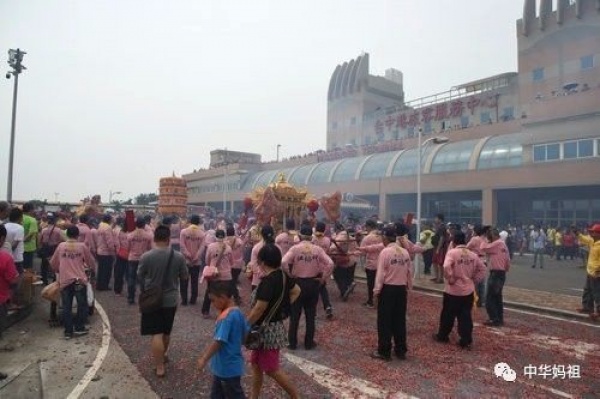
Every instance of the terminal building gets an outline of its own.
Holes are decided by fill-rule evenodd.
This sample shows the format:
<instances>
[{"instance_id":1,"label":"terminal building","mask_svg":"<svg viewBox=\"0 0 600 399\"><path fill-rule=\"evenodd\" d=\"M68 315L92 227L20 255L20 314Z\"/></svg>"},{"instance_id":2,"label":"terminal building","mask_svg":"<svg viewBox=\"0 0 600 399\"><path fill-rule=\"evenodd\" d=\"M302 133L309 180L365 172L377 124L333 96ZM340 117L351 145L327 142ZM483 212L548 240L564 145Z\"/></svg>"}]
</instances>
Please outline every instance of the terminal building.
<instances>
[{"instance_id":1,"label":"terminal building","mask_svg":"<svg viewBox=\"0 0 600 399\"><path fill-rule=\"evenodd\" d=\"M416 210L417 172L421 167L422 215L428 220L441 211L451 222L514 223L540 223L565 226L600 221L600 0L559 0L554 8L552 0L525 0L523 17L516 22L518 41L518 70L463 84L441 93L405 102L402 72L390 68L384 76L369 75L369 53L335 67L327 93L327 148L308 155L278 162L262 163L259 155L218 150L211 152L211 168L186 174L189 204L211 206L218 210L241 211L243 198L255 188L273 183L282 172L293 185L304 186L317 197L338 190L345 193L343 207L349 211L371 203L382 220L394 219ZM438 145L427 139L442 136L450 140ZM417 165L418 151L423 155L421 165ZM418 147L418 134L426 145Z\"/></svg>"}]
</instances>

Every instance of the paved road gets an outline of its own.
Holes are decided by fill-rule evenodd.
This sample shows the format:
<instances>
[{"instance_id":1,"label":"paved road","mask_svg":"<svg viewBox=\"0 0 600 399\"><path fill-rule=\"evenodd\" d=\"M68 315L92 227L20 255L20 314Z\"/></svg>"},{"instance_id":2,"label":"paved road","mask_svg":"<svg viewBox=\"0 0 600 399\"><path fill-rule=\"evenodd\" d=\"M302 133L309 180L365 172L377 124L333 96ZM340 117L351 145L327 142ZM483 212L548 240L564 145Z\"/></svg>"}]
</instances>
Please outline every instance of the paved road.
<instances>
[{"instance_id":1,"label":"paved road","mask_svg":"<svg viewBox=\"0 0 600 399\"><path fill-rule=\"evenodd\" d=\"M376 312L359 306L366 293L362 283L348 303L335 299L336 320L327 322L320 308L318 317L317 350L284 351L284 367L301 389L305 398L374 397L400 397L404 394L425 398L446 396L451 397L600 397L600 347L598 343L599 326L578 322L570 322L508 311L505 328L493 329L480 325L487 318L483 310L476 310L475 344L472 351L462 351L455 345L445 345L432 342L431 333L436 329L441 303L440 297L414 292L409 295L409 360L384 363L369 358L369 354L376 346ZM107 309L116 339L159 396L173 398L208 397L211 375L196 370L195 362L201 351L210 341L214 320L201 319L199 305L178 308L166 378L160 381L154 377L147 339L139 337L139 316L135 307L127 306L124 298L103 292L100 299ZM556 365L558 378L535 376L530 380L523 375L524 368L531 364L537 371L540 365ZM517 373L517 382L507 382L494 376L492 370L498 362L507 362ZM581 378L561 378L560 368L570 366L579 366ZM265 386L265 399L282 397L280 390L269 381ZM248 392L250 387L249 377L245 376L242 381ZM248 296L248 284L244 282L243 295Z\"/></svg>"}]
</instances>

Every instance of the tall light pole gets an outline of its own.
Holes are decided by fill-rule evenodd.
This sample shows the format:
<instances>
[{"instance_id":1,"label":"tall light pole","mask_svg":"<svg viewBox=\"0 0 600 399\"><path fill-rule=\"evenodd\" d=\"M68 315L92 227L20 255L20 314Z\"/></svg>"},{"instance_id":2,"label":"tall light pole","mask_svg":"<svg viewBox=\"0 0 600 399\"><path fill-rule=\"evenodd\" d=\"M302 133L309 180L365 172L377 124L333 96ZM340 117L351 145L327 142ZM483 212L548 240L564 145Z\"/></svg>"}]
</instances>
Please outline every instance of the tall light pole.
<instances>
[{"instance_id":1,"label":"tall light pole","mask_svg":"<svg viewBox=\"0 0 600 399\"><path fill-rule=\"evenodd\" d=\"M276 159L278 163L279 162L280 156L280 150L281 144L277 144L277 155Z\"/></svg>"},{"instance_id":2,"label":"tall light pole","mask_svg":"<svg viewBox=\"0 0 600 399\"><path fill-rule=\"evenodd\" d=\"M8 49L9 58L8 63L12 70L6 73L6 78L10 79L11 75L14 76L13 101L11 127L11 133L9 155L8 177L7 180L7 201L12 203L13 174L14 154L16 119L17 103L18 83L18 77L21 72L26 69L22 64L23 56L27 53L19 49Z\"/></svg>"},{"instance_id":3,"label":"tall light pole","mask_svg":"<svg viewBox=\"0 0 600 399\"><path fill-rule=\"evenodd\" d=\"M224 179L223 200L223 216L226 217L227 207L228 185L228 163L229 165L228 157L227 148L225 148L224 159L225 166L224 175Z\"/></svg>"},{"instance_id":4,"label":"tall light pole","mask_svg":"<svg viewBox=\"0 0 600 399\"><path fill-rule=\"evenodd\" d=\"M416 214L417 221L415 241L420 241L422 209L421 211L422 194L421 185L422 163L422 153L429 143L438 144L446 143L450 140L446 137L432 137L422 142L422 129L419 129L418 136L417 159L417 216ZM420 274L419 262L415 261L415 269L414 278L416 279Z\"/></svg>"},{"instance_id":5,"label":"tall light pole","mask_svg":"<svg viewBox=\"0 0 600 399\"><path fill-rule=\"evenodd\" d=\"M123 193L120 191L109 191L109 204L113 203L112 202L112 199L114 195L118 195Z\"/></svg>"}]
</instances>

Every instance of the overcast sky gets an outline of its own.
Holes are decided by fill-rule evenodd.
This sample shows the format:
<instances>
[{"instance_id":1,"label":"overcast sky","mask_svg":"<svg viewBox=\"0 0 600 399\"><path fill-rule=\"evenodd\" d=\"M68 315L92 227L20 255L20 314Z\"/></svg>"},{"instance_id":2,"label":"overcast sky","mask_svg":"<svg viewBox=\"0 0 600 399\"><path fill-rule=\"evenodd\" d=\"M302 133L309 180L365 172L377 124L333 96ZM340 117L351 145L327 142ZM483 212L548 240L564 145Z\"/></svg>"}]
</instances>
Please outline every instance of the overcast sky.
<instances>
[{"instance_id":1,"label":"overcast sky","mask_svg":"<svg viewBox=\"0 0 600 399\"><path fill-rule=\"evenodd\" d=\"M208 166L210 150L220 148L261 153L264 160L274 159L278 142L283 157L325 148L327 91L330 77L336 65L369 51L372 74L382 74L390 66L403 72L407 100L443 91L458 84L517 69L515 23L522 11L522 0L305 0L299 1L285 0L154 0L0 0L0 72L5 76L8 47L27 50L24 63L28 69L20 76L13 200L53 199L76 201L87 195L100 194L106 202L110 191L122 191L121 199L157 190L159 177ZM13 81L2 79L0 86L0 197L5 199Z\"/></svg>"}]
</instances>

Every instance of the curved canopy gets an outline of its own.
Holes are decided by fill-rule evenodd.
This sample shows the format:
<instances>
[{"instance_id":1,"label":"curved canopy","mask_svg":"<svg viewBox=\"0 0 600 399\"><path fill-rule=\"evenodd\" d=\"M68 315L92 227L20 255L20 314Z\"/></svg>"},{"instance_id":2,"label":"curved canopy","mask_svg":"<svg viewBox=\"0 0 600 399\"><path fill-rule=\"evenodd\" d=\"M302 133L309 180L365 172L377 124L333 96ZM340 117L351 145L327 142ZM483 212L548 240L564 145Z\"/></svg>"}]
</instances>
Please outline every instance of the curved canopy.
<instances>
[{"instance_id":1,"label":"curved canopy","mask_svg":"<svg viewBox=\"0 0 600 399\"><path fill-rule=\"evenodd\" d=\"M450 143L443 146L435 156L431 168L431 173L449 172L456 171L465 171L469 169L469 165L472 154L476 146L480 139L475 140L469 140Z\"/></svg>"},{"instance_id":2,"label":"curved canopy","mask_svg":"<svg viewBox=\"0 0 600 399\"><path fill-rule=\"evenodd\" d=\"M487 169L508 167L521 166L522 164L522 156L523 148L518 135L504 135L490 138L484 145L479 155L477 166L477 169Z\"/></svg>"}]
</instances>

